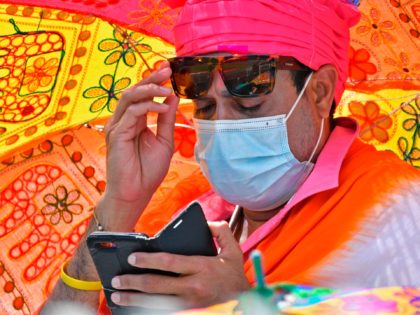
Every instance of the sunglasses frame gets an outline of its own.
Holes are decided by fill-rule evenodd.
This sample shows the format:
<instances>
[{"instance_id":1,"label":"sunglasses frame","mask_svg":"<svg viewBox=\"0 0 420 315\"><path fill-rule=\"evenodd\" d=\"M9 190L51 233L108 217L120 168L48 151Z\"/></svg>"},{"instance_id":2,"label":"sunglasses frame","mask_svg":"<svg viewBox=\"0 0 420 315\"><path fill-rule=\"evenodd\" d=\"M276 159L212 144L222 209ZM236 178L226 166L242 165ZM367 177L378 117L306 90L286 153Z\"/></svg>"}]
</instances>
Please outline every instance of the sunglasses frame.
<instances>
[{"instance_id":1,"label":"sunglasses frame","mask_svg":"<svg viewBox=\"0 0 420 315\"><path fill-rule=\"evenodd\" d=\"M295 57L285 56L262 54L251 54L249 55L236 55L214 56L187 56L168 58L172 71L171 80L175 94L180 98L189 99L198 99L206 95L209 90L205 91L205 95L197 95L193 98L188 97L188 95L184 95L179 92L179 88L176 82L175 75L175 63L181 63L187 61L191 66L194 62L206 64L212 67L209 72L210 80L213 78L212 73L216 70L219 72L227 89L231 95L243 98L251 98L271 93L275 84L275 70L304 71L311 72L313 70L299 62ZM270 86L264 93L260 93L249 95L240 94L233 91L227 82L228 81L223 72L223 63L234 60L242 60L262 60L273 63L269 70L270 74Z\"/></svg>"}]
</instances>

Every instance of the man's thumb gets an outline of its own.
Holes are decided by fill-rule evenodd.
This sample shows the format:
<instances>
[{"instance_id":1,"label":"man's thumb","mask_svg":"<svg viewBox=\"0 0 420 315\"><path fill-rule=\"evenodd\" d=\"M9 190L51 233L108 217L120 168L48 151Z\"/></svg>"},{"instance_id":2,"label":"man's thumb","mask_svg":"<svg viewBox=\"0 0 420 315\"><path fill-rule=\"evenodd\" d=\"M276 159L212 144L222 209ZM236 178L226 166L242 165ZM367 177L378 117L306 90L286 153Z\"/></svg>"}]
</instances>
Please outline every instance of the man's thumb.
<instances>
[{"instance_id":1,"label":"man's thumb","mask_svg":"<svg viewBox=\"0 0 420 315\"><path fill-rule=\"evenodd\" d=\"M227 223L223 221L219 222L208 222L209 227L213 236L216 240L220 247L220 253L225 255L230 253L233 254L240 254L242 257L242 253L238 243L235 238Z\"/></svg>"}]
</instances>

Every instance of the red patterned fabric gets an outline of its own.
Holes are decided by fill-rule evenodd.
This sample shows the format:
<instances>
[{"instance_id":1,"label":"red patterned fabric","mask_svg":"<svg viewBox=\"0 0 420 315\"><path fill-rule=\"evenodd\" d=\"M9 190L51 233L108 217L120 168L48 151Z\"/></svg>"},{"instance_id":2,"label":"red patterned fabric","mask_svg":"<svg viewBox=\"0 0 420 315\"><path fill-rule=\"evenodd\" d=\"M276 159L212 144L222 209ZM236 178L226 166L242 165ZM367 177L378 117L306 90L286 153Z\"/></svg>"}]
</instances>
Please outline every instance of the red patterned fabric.
<instances>
[{"instance_id":1,"label":"red patterned fabric","mask_svg":"<svg viewBox=\"0 0 420 315\"><path fill-rule=\"evenodd\" d=\"M37 311L51 291L62 263L73 254L91 216L91 209L105 189L105 146L100 127L112 113L123 90L145 77L150 71L136 50L140 50L151 70L156 69L163 60L160 56L150 53L150 49L173 56L172 29L180 9L172 9L161 0L53 0L49 1L29 0L0 0L0 249L0 314L33 314ZM360 122L361 128L360 139L382 150L390 150L411 165L420 167L420 64L418 60L420 33L420 0L362 0L360 8L362 14L361 21L351 31L349 77L342 100L337 109L337 115L351 116ZM192 104L184 103L180 107L175 134L176 150L171 169L145 213L145 218L153 219L153 210L166 199L169 212L162 212L167 218L175 207L181 207L208 190L209 186L200 173L193 157L194 132L188 128L192 114ZM224 212L230 209L220 198L208 192L209 199L201 199L212 211L214 219L222 217ZM156 117L150 117L151 129L155 128ZM157 230L160 224L157 220L149 232ZM115 25L123 27L123 33L116 31ZM141 230L146 227L139 221L137 228Z\"/></svg>"}]
</instances>

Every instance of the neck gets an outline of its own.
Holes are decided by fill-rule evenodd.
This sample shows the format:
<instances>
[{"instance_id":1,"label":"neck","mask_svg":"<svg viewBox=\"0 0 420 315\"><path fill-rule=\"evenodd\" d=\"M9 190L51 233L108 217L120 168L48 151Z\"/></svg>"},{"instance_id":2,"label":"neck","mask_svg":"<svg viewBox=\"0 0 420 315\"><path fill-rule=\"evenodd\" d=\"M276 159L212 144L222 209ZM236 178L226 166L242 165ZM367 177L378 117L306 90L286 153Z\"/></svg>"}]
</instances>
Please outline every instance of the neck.
<instances>
[{"instance_id":1,"label":"neck","mask_svg":"<svg viewBox=\"0 0 420 315\"><path fill-rule=\"evenodd\" d=\"M244 216L244 220L246 220L248 224L248 230L247 232L248 236L252 234L258 228L277 214L283 206L284 205L281 206L271 210L265 211L255 211L243 208L243 212Z\"/></svg>"}]
</instances>

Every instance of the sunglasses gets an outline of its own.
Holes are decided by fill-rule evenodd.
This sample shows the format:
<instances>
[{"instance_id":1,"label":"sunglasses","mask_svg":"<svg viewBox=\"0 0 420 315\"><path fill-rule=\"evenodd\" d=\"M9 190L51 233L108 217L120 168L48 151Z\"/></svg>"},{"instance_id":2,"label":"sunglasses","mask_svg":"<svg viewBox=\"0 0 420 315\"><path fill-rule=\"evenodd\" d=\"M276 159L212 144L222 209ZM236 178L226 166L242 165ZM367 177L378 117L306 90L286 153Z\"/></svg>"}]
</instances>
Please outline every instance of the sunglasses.
<instances>
[{"instance_id":1,"label":"sunglasses","mask_svg":"<svg viewBox=\"0 0 420 315\"><path fill-rule=\"evenodd\" d=\"M275 79L276 69L296 71L312 71L309 67L303 65L293 57L269 55L230 55L226 56L193 56L177 57L168 59L172 71L171 82L176 95L181 98L190 99L198 99L206 96L211 86L215 68L219 72L228 91L231 95L243 98L251 98L271 93L275 84Z\"/></svg>"},{"instance_id":2,"label":"sunglasses","mask_svg":"<svg viewBox=\"0 0 420 315\"><path fill-rule=\"evenodd\" d=\"M212 83L213 75L215 68L219 72L228 91L231 95L243 98L250 98L271 93L275 84L275 75L276 69L294 71L303 71L309 73L313 70L304 65L294 58L289 56L267 55L262 54L217 56L191 56L168 58L161 54L152 50L150 46L134 41L127 32L123 30L119 27L111 24L117 32L127 39L131 48L137 52L149 71L153 70L141 53L150 52L159 56L169 61L172 72L171 80L174 91L179 98L196 99L206 96ZM143 52L139 51L138 46L142 48Z\"/></svg>"}]
</instances>

